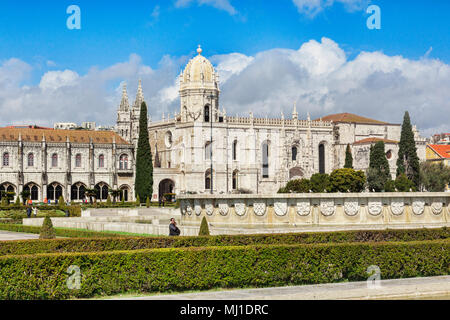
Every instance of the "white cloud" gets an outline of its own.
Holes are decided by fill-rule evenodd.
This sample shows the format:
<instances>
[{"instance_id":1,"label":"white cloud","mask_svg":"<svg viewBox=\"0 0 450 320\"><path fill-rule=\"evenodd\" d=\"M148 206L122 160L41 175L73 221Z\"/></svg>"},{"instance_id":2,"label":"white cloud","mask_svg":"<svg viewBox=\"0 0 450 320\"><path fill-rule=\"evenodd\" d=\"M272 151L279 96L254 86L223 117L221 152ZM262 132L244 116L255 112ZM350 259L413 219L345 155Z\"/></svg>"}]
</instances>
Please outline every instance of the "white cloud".
<instances>
[{"instance_id":1,"label":"white cloud","mask_svg":"<svg viewBox=\"0 0 450 320\"><path fill-rule=\"evenodd\" d=\"M213 7L217 9L223 10L227 12L231 15L235 15L238 13L236 9L232 6L229 0L177 0L175 3L175 7L179 8L186 7L192 4L192 3L196 3L199 5L208 5Z\"/></svg>"},{"instance_id":2,"label":"white cloud","mask_svg":"<svg viewBox=\"0 0 450 320\"><path fill-rule=\"evenodd\" d=\"M312 18L314 17L325 9L329 7L333 6L334 3L339 3L343 4L346 9L351 12L358 10L363 10L361 9L366 8L370 0L292 0L294 4L297 8L300 13Z\"/></svg>"},{"instance_id":3,"label":"white cloud","mask_svg":"<svg viewBox=\"0 0 450 320\"><path fill-rule=\"evenodd\" d=\"M300 46L298 50L276 49L260 52L252 56L236 53L214 56L210 58L220 75L221 103L229 115L239 114L246 115L252 110L256 116L270 116L279 117L282 111L289 118L295 100L300 118L305 119L308 111L315 118L338 112L349 112L388 122L401 123L405 109L409 111L413 121L426 134L450 130L450 65L439 60L423 57L417 60L408 59L401 56L389 56L381 52L362 52L353 59L348 59L341 47L330 39L324 38L319 41L311 40ZM138 80L142 77L144 93L152 119L160 119L162 113L180 112L177 77L187 62L187 58L164 56L155 70L146 66L139 55L133 54L127 60L102 69L93 66L84 76L68 69L44 73L38 85L23 85L33 71L30 65L18 59L10 59L0 63L0 113L1 125L24 123L52 126L54 122L69 122L95 121L101 124L115 124L117 108L121 100L121 82L127 82L130 103L134 103Z\"/></svg>"}]
</instances>

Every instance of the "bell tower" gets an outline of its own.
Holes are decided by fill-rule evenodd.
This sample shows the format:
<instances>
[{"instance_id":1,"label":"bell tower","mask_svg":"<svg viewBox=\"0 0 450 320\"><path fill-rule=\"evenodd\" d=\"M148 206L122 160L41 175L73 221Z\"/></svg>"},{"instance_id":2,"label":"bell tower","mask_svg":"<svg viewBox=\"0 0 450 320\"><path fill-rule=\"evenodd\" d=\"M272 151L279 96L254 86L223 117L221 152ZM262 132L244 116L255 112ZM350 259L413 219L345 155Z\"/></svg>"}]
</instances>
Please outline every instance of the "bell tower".
<instances>
[{"instance_id":1,"label":"bell tower","mask_svg":"<svg viewBox=\"0 0 450 320\"><path fill-rule=\"evenodd\" d=\"M219 97L220 93L219 86L219 77L214 68L209 60L202 56L203 49L199 46L197 50L198 55L190 60L183 72L180 75L180 92L181 110L182 122L188 122L192 121L199 122L218 122Z\"/></svg>"}]
</instances>

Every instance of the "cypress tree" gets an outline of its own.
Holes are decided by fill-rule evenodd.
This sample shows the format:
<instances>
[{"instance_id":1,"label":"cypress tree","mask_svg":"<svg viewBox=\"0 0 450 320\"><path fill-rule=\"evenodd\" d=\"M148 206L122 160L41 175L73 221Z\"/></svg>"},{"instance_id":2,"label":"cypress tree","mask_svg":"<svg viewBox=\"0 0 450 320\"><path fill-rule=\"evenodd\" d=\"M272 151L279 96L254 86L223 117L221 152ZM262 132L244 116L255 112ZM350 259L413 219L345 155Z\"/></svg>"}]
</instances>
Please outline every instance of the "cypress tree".
<instances>
[{"instance_id":1,"label":"cypress tree","mask_svg":"<svg viewBox=\"0 0 450 320\"><path fill-rule=\"evenodd\" d=\"M419 159L417 155L417 149L415 143L414 135L409 114L406 110L404 117L401 132L401 138L400 138L398 155L397 164L397 176L404 174L412 181L418 190L420 179L420 168Z\"/></svg>"},{"instance_id":2,"label":"cypress tree","mask_svg":"<svg viewBox=\"0 0 450 320\"><path fill-rule=\"evenodd\" d=\"M350 146L348 143L346 150L345 163L344 168L354 169L353 168L353 160L351 151Z\"/></svg>"},{"instance_id":3,"label":"cypress tree","mask_svg":"<svg viewBox=\"0 0 450 320\"><path fill-rule=\"evenodd\" d=\"M200 228L199 232L199 236L209 236L210 234L209 227L207 222L206 217L203 217Z\"/></svg>"},{"instance_id":4,"label":"cypress tree","mask_svg":"<svg viewBox=\"0 0 450 320\"><path fill-rule=\"evenodd\" d=\"M56 237L55 230L54 230L52 222L49 216L47 215L44 219L44 221L40 231L40 239L55 239Z\"/></svg>"},{"instance_id":5,"label":"cypress tree","mask_svg":"<svg viewBox=\"0 0 450 320\"><path fill-rule=\"evenodd\" d=\"M375 190L373 191L379 192L385 189L386 182L392 179L390 172L389 164L385 152L385 145L383 141L378 141L374 146L370 148L370 158L369 169L367 173L367 179L370 191Z\"/></svg>"},{"instance_id":6,"label":"cypress tree","mask_svg":"<svg viewBox=\"0 0 450 320\"><path fill-rule=\"evenodd\" d=\"M148 197L152 198L153 186L153 170L152 157L149 140L148 128L147 111L147 107L144 101L141 106L140 114L139 127L139 135L137 151L136 163L136 167L135 188L136 196L139 197L140 201L145 201Z\"/></svg>"}]
</instances>

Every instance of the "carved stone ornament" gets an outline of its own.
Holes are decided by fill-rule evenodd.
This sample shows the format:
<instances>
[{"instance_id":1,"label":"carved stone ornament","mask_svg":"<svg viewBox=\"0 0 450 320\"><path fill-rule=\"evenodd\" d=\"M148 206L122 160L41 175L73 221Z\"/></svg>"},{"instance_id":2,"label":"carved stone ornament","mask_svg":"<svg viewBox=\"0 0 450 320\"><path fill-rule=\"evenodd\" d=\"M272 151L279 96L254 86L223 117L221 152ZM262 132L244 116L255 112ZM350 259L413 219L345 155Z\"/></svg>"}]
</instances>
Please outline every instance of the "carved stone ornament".
<instances>
[{"instance_id":1,"label":"carved stone ornament","mask_svg":"<svg viewBox=\"0 0 450 320\"><path fill-rule=\"evenodd\" d=\"M412 202L412 209L414 214L419 215L423 214L425 206L425 201L421 199L419 199Z\"/></svg>"},{"instance_id":2,"label":"carved stone ornament","mask_svg":"<svg viewBox=\"0 0 450 320\"><path fill-rule=\"evenodd\" d=\"M349 216L353 216L357 215L360 209L360 207L358 201L345 201L344 205L344 209L345 213Z\"/></svg>"},{"instance_id":3,"label":"carved stone ornament","mask_svg":"<svg viewBox=\"0 0 450 320\"><path fill-rule=\"evenodd\" d=\"M194 203L194 207L195 213L198 217L201 213L202 209L201 204L199 200L195 200Z\"/></svg>"},{"instance_id":4,"label":"carved stone ornament","mask_svg":"<svg viewBox=\"0 0 450 320\"><path fill-rule=\"evenodd\" d=\"M438 215L442 212L443 207L443 203L441 202L433 202L431 205L431 207L433 214Z\"/></svg>"},{"instance_id":5,"label":"carved stone ornament","mask_svg":"<svg viewBox=\"0 0 450 320\"><path fill-rule=\"evenodd\" d=\"M371 214L373 216L377 216L381 214L383 207L383 205L381 201L379 200L373 200L368 202L368 208L369 214Z\"/></svg>"},{"instance_id":6,"label":"carved stone ornament","mask_svg":"<svg viewBox=\"0 0 450 320\"><path fill-rule=\"evenodd\" d=\"M279 202L275 202L274 204L274 208L276 215L281 216L285 216L287 213L287 201L281 201Z\"/></svg>"},{"instance_id":7,"label":"carved stone ornament","mask_svg":"<svg viewBox=\"0 0 450 320\"><path fill-rule=\"evenodd\" d=\"M297 202L297 214L301 216L307 216L309 215L311 211L311 208L310 201L308 200L304 201L301 201Z\"/></svg>"},{"instance_id":8,"label":"carved stone ornament","mask_svg":"<svg viewBox=\"0 0 450 320\"><path fill-rule=\"evenodd\" d=\"M266 204L263 202L255 202L253 205L254 213L258 216L263 216L265 214L266 210Z\"/></svg>"},{"instance_id":9,"label":"carved stone ornament","mask_svg":"<svg viewBox=\"0 0 450 320\"><path fill-rule=\"evenodd\" d=\"M229 210L229 206L227 201L226 200L224 201L220 201L218 205L219 211L219 212L222 216L226 216L228 214Z\"/></svg>"},{"instance_id":10,"label":"carved stone ornament","mask_svg":"<svg viewBox=\"0 0 450 320\"><path fill-rule=\"evenodd\" d=\"M329 216L333 215L335 211L335 207L334 200L324 200L326 201L321 201L320 205L320 209L321 213L325 216Z\"/></svg>"},{"instance_id":11,"label":"carved stone ornament","mask_svg":"<svg viewBox=\"0 0 450 320\"><path fill-rule=\"evenodd\" d=\"M404 210L404 202L402 201L392 201L391 204L391 210L392 214L397 215L397 216L402 214Z\"/></svg>"},{"instance_id":12,"label":"carved stone ornament","mask_svg":"<svg viewBox=\"0 0 450 320\"><path fill-rule=\"evenodd\" d=\"M236 214L239 216L244 216L246 214L247 208L244 202L236 202L234 205Z\"/></svg>"},{"instance_id":13,"label":"carved stone ornament","mask_svg":"<svg viewBox=\"0 0 450 320\"><path fill-rule=\"evenodd\" d=\"M205 206L205 210L207 215L211 216L213 213L214 209L214 205L211 203L206 203Z\"/></svg>"},{"instance_id":14,"label":"carved stone ornament","mask_svg":"<svg viewBox=\"0 0 450 320\"><path fill-rule=\"evenodd\" d=\"M188 215L192 215L193 209L190 201L187 201L186 206L186 211Z\"/></svg>"}]
</instances>

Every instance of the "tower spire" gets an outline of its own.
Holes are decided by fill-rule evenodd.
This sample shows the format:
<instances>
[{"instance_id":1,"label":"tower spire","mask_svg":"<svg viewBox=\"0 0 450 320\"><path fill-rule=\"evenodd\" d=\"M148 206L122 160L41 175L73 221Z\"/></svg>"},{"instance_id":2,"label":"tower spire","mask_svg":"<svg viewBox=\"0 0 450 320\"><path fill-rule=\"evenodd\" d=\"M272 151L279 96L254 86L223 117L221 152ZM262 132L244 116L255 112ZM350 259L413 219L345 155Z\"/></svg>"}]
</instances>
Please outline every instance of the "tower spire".
<instances>
[{"instance_id":1,"label":"tower spire","mask_svg":"<svg viewBox=\"0 0 450 320\"><path fill-rule=\"evenodd\" d=\"M296 107L296 102L294 102L293 112L292 114L292 118L296 120L298 119L298 115Z\"/></svg>"},{"instance_id":2,"label":"tower spire","mask_svg":"<svg viewBox=\"0 0 450 320\"><path fill-rule=\"evenodd\" d=\"M125 82L123 85L122 97L120 107L120 111L128 111L129 109L129 103L127 91L127 86Z\"/></svg>"},{"instance_id":3,"label":"tower spire","mask_svg":"<svg viewBox=\"0 0 450 320\"><path fill-rule=\"evenodd\" d=\"M142 86L142 82L140 78L139 80L138 89L137 91L135 104L134 106L139 109L140 109L142 102L144 102L144 98Z\"/></svg>"}]
</instances>

